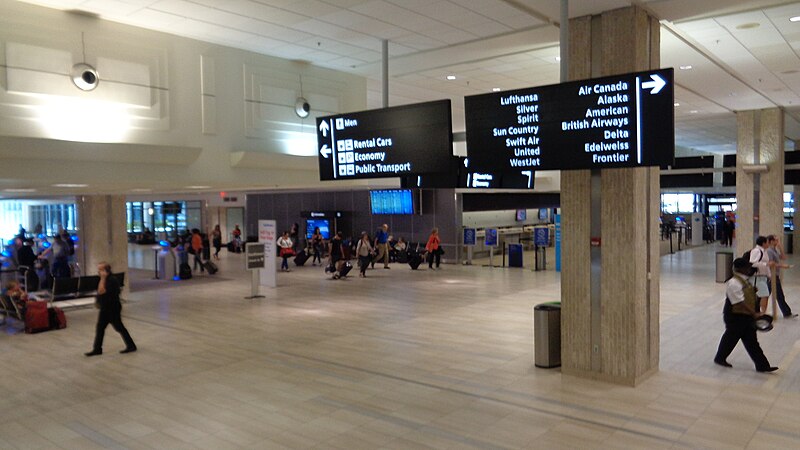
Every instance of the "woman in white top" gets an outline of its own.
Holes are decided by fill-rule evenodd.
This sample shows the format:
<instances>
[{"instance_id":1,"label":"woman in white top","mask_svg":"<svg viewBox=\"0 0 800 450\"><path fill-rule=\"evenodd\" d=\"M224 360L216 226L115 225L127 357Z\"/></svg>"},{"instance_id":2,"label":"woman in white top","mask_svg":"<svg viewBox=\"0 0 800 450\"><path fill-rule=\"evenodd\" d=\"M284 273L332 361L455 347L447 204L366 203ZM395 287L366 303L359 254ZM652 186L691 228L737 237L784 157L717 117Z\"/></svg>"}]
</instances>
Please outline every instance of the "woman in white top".
<instances>
[{"instance_id":1,"label":"woman in white top","mask_svg":"<svg viewBox=\"0 0 800 450\"><path fill-rule=\"evenodd\" d=\"M366 232L362 232L361 238L357 245L356 252L358 256L360 272L359 277L366 277L365 273L369 264L370 264L371 258L374 251L372 246L370 242L368 234Z\"/></svg>"},{"instance_id":2,"label":"woman in white top","mask_svg":"<svg viewBox=\"0 0 800 450\"><path fill-rule=\"evenodd\" d=\"M282 257L281 270L288 272L290 271L288 264L288 258L293 255L292 245L292 241L289 236L289 232L285 231L282 236L278 239L277 244L279 248L280 256Z\"/></svg>"}]
</instances>

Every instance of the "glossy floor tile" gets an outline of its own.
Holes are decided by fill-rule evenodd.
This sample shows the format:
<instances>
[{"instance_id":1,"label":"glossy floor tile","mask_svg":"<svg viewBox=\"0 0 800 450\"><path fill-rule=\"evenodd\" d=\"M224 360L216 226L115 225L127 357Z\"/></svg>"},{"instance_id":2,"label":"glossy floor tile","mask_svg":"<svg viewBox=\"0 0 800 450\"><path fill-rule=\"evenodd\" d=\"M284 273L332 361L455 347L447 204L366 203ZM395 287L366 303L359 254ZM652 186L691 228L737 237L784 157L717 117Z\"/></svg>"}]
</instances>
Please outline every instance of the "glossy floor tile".
<instances>
[{"instance_id":1,"label":"glossy floor tile","mask_svg":"<svg viewBox=\"0 0 800 450\"><path fill-rule=\"evenodd\" d=\"M262 290L266 298L248 301L250 276L243 269L242 255L223 253L219 274L185 281L151 280L153 272L133 269L123 318L141 351L121 356L122 340L109 328L102 357L84 358L91 345L96 314L92 309L68 310L68 329L33 335L17 333L18 323L3 326L0 342L0 448L112 448L116 449L237 448L270 449L645 448L800 448L800 320L779 320L774 331L759 336L768 358L782 369L770 375L756 373L742 347L731 355L732 370L711 363L723 327L721 313L725 286L714 282L714 245L661 257L661 371L635 389L562 376L558 370L533 368L532 308L537 303L559 299L559 275L553 271L444 265L440 271L414 270L395 263L390 270L369 270L366 279L329 280L320 267L305 266L278 275L278 288ZM800 273L789 270L783 276L789 302L800 313ZM150 250L131 247L141 260L148 257Z\"/></svg>"}]
</instances>

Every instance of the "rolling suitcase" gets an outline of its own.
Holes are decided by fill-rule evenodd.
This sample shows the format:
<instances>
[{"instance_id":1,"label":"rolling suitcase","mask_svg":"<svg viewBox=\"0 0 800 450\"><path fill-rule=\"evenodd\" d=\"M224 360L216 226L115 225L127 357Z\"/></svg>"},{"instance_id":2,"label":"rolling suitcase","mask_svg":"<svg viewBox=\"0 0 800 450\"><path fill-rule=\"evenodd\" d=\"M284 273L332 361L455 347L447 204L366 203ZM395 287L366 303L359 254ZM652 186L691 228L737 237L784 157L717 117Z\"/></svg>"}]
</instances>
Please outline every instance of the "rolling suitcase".
<instances>
[{"instance_id":1,"label":"rolling suitcase","mask_svg":"<svg viewBox=\"0 0 800 450\"><path fill-rule=\"evenodd\" d=\"M39 301L30 301L26 303L25 326L25 333L36 333L50 330L50 323L47 302Z\"/></svg>"},{"instance_id":2,"label":"rolling suitcase","mask_svg":"<svg viewBox=\"0 0 800 450\"><path fill-rule=\"evenodd\" d=\"M412 270L417 270L420 265L422 264L423 260L423 258L421 254L417 253L413 253L409 258L409 259L408 263Z\"/></svg>"},{"instance_id":3,"label":"rolling suitcase","mask_svg":"<svg viewBox=\"0 0 800 450\"><path fill-rule=\"evenodd\" d=\"M348 273L352 270L353 266L349 261L345 261L342 265L338 273L336 278L342 278L346 277Z\"/></svg>"},{"instance_id":4,"label":"rolling suitcase","mask_svg":"<svg viewBox=\"0 0 800 450\"><path fill-rule=\"evenodd\" d=\"M57 307L49 308L49 324L51 330L56 329L62 329L67 327L67 323L65 315L62 309Z\"/></svg>"},{"instance_id":5,"label":"rolling suitcase","mask_svg":"<svg viewBox=\"0 0 800 450\"><path fill-rule=\"evenodd\" d=\"M179 267L179 278L183 280L192 278L192 270L188 263L181 263Z\"/></svg>"},{"instance_id":6,"label":"rolling suitcase","mask_svg":"<svg viewBox=\"0 0 800 450\"><path fill-rule=\"evenodd\" d=\"M215 275L218 271L218 267L216 264L209 260L203 262L203 265L205 269L210 275Z\"/></svg>"},{"instance_id":7,"label":"rolling suitcase","mask_svg":"<svg viewBox=\"0 0 800 450\"><path fill-rule=\"evenodd\" d=\"M296 266L303 266L306 262L308 260L309 256L307 252L303 250L302 250L297 253L297 254L294 259L294 262Z\"/></svg>"}]
</instances>

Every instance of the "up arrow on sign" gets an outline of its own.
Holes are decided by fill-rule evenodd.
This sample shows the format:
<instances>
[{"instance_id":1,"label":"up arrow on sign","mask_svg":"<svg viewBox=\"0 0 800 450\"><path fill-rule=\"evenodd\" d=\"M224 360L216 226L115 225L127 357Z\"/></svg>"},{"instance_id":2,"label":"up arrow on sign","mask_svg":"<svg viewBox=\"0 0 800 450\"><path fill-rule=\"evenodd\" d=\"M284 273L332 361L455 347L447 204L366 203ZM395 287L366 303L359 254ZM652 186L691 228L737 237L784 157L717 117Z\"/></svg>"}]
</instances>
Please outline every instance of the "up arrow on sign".
<instances>
[{"instance_id":1,"label":"up arrow on sign","mask_svg":"<svg viewBox=\"0 0 800 450\"><path fill-rule=\"evenodd\" d=\"M327 121L322 121L319 126L319 129L322 133L323 137L327 137L327 133L329 128Z\"/></svg>"},{"instance_id":2,"label":"up arrow on sign","mask_svg":"<svg viewBox=\"0 0 800 450\"><path fill-rule=\"evenodd\" d=\"M641 85L643 89L648 89L652 88L651 94L658 94L661 90L666 84L666 81L662 79L659 75L653 73L650 77L652 81L643 82Z\"/></svg>"},{"instance_id":3,"label":"up arrow on sign","mask_svg":"<svg viewBox=\"0 0 800 450\"><path fill-rule=\"evenodd\" d=\"M328 159L331 153L331 149L327 147L327 146L325 143L320 151L320 153L324 158Z\"/></svg>"}]
</instances>

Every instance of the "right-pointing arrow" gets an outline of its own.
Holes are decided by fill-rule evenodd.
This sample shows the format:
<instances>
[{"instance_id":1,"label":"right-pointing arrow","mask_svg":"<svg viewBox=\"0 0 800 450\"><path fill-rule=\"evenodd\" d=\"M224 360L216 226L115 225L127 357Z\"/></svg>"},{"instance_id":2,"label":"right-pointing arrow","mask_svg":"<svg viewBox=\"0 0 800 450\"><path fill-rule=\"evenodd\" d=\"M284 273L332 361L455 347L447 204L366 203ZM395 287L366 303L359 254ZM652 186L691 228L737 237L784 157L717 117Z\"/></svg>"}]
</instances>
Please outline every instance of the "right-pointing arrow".
<instances>
[{"instance_id":1,"label":"right-pointing arrow","mask_svg":"<svg viewBox=\"0 0 800 450\"><path fill-rule=\"evenodd\" d=\"M651 94L658 94L661 90L666 84L666 81L662 79L659 75L653 73L650 77L652 81L643 82L641 85L643 89L648 89L652 88Z\"/></svg>"},{"instance_id":2,"label":"right-pointing arrow","mask_svg":"<svg viewBox=\"0 0 800 450\"><path fill-rule=\"evenodd\" d=\"M322 148L321 147L320 153L324 158L328 159L331 153L331 149L327 147L326 143Z\"/></svg>"}]
</instances>

